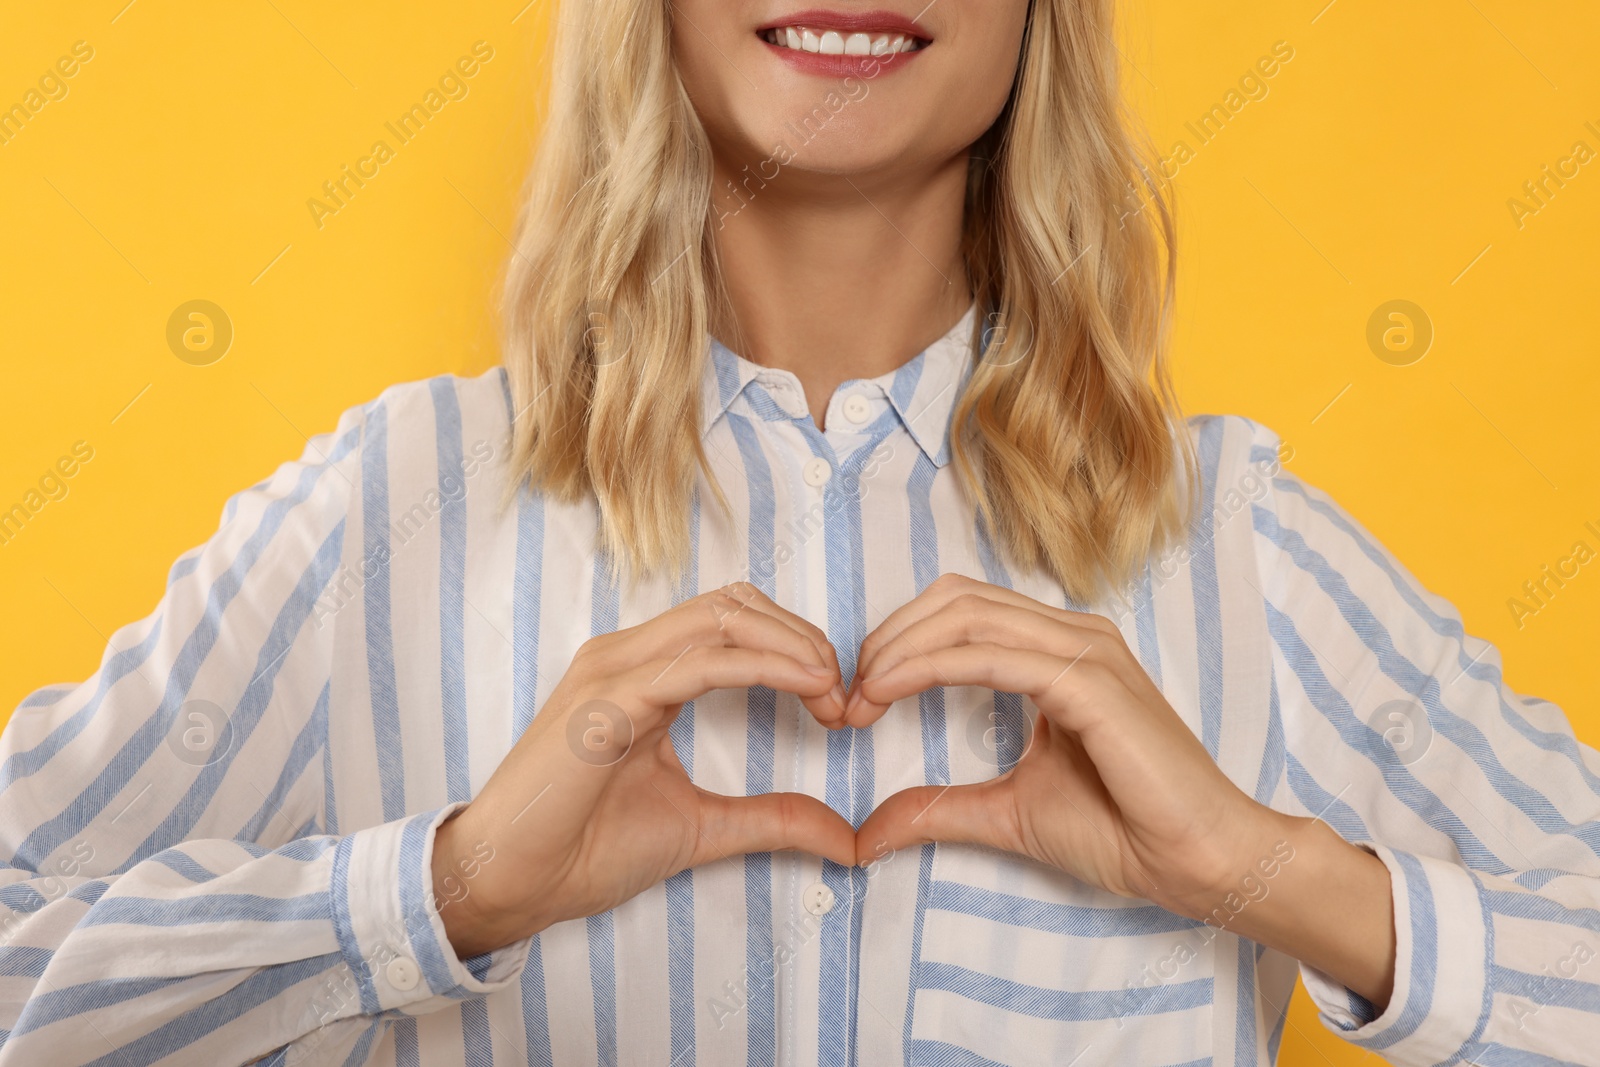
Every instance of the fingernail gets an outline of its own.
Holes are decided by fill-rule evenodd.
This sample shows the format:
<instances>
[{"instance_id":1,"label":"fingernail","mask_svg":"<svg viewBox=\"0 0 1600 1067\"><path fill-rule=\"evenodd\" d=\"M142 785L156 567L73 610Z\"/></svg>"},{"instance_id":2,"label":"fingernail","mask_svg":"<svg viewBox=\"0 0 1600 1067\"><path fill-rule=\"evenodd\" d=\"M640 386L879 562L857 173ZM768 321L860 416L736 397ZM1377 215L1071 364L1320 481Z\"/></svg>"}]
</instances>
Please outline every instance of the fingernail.
<instances>
[{"instance_id":1,"label":"fingernail","mask_svg":"<svg viewBox=\"0 0 1600 1067\"><path fill-rule=\"evenodd\" d=\"M845 714L846 720L852 714L860 702L861 697L859 685L853 689L845 706Z\"/></svg>"},{"instance_id":2,"label":"fingernail","mask_svg":"<svg viewBox=\"0 0 1600 1067\"><path fill-rule=\"evenodd\" d=\"M808 664L802 664L805 670L815 676L820 677L830 676L833 672L829 668Z\"/></svg>"},{"instance_id":3,"label":"fingernail","mask_svg":"<svg viewBox=\"0 0 1600 1067\"><path fill-rule=\"evenodd\" d=\"M834 702L840 706L841 711L845 710L846 702L846 697L843 689L840 684L835 684L831 692Z\"/></svg>"}]
</instances>

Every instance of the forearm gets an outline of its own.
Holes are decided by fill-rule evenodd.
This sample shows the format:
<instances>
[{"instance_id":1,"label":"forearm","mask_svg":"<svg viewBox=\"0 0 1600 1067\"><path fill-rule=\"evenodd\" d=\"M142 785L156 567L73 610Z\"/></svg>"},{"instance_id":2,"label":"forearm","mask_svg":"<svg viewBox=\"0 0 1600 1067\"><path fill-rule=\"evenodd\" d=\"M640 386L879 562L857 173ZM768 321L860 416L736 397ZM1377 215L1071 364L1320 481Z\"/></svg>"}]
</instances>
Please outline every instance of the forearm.
<instances>
[{"instance_id":1,"label":"forearm","mask_svg":"<svg viewBox=\"0 0 1600 1067\"><path fill-rule=\"evenodd\" d=\"M1319 970L1369 1001L1381 1014L1393 990L1396 949L1391 881L1387 868L1375 855L1347 842L1321 820L1292 817L1263 807L1251 827L1240 830L1242 847L1234 880L1184 904L1185 913L1274 949Z\"/></svg>"}]
</instances>

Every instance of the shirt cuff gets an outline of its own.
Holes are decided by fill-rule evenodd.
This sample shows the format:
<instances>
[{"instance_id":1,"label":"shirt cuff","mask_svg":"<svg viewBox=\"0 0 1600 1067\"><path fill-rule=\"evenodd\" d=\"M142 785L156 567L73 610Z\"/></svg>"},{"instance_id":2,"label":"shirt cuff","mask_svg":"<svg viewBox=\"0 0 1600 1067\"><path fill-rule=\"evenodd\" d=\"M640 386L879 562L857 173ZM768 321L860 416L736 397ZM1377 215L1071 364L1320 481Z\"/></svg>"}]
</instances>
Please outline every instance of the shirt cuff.
<instances>
[{"instance_id":1,"label":"shirt cuff","mask_svg":"<svg viewBox=\"0 0 1600 1067\"><path fill-rule=\"evenodd\" d=\"M419 1016L467 999L488 995L517 981L526 965L532 937L465 960L459 958L448 940L432 891L432 851L436 828L465 803L457 802L438 809L348 834L336 847L332 871L332 915L343 957L354 978L359 1004L349 1004L350 1011L370 1015L393 1012Z\"/></svg>"},{"instance_id":2,"label":"shirt cuff","mask_svg":"<svg viewBox=\"0 0 1600 1067\"><path fill-rule=\"evenodd\" d=\"M1491 925L1480 881L1463 866L1448 861L1396 851L1375 843L1358 843L1383 861L1391 876L1396 943L1395 980L1389 1003L1379 1015L1370 1003L1322 972L1302 963L1301 976L1325 1026L1352 1043L1379 1053L1397 1066L1450 1062L1480 1033L1488 1013L1487 965L1492 956Z\"/></svg>"}]
</instances>

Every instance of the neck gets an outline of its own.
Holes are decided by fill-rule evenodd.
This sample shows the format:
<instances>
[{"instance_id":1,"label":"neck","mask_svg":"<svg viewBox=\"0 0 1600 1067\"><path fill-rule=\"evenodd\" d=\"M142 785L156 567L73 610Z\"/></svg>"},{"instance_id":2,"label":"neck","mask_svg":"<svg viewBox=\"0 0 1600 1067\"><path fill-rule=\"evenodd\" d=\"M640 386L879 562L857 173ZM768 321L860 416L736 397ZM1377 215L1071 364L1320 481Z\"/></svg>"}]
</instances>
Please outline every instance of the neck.
<instances>
[{"instance_id":1,"label":"neck","mask_svg":"<svg viewBox=\"0 0 1600 1067\"><path fill-rule=\"evenodd\" d=\"M954 326L973 299L960 255L967 163L964 154L926 173L890 179L821 175L785 170L763 183L752 170L734 170L717 160L712 198L723 217L716 238L729 305L712 309L711 332L731 349L753 362L794 372L803 386L813 421L822 430L826 406L840 382L886 374L911 359Z\"/></svg>"}]
</instances>

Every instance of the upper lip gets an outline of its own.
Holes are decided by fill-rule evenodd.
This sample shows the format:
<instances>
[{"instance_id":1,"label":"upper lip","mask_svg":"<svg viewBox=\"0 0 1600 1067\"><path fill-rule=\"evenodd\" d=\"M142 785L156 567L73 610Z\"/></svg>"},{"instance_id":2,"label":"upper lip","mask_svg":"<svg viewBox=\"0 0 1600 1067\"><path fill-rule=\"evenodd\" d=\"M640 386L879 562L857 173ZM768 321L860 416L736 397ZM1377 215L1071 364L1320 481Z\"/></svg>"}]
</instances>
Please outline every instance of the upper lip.
<instances>
[{"instance_id":1,"label":"upper lip","mask_svg":"<svg viewBox=\"0 0 1600 1067\"><path fill-rule=\"evenodd\" d=\"M777 28L800 26L820 30L833 30L845 32L877 32L900 33L925 41L934 40L927 28L908 17L891 11L844 12L825 9L808 9L767 22L756 28L758 33Z\"/></svg>"}]
</instances>

